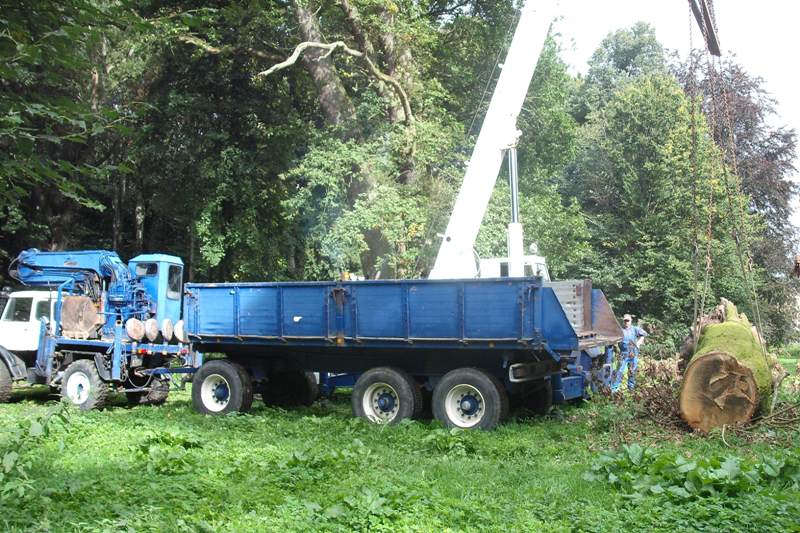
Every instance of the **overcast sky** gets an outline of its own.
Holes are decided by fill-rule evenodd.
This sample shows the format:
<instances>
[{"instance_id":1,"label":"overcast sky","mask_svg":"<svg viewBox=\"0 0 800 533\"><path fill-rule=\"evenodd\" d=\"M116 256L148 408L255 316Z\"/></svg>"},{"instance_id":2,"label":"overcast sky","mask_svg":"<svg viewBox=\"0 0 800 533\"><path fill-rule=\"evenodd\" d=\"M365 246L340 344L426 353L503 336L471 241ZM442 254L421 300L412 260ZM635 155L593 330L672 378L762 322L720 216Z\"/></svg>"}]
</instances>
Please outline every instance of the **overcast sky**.
<instances>
[{"instance_id":1,"label":"overcast sky","mask_svg":"<svg viewBox=\"0 0 800 533\"><path fill-rule=\"evenodd\" d=\"M776 109L778 116L773 118L773 123L800 131L800 102L797 71L796 55L800 50L800 3L793 0L716 0L714 4L719 38L724 57L732 52L748 73L764 78L764 87L777 101ZM560 11L563 17L555 27L562 37L563 57L575 72L586 72L586 63L606 34L623 27L629 27L639 20L649 23L655 28L657 37L664 47L677 51L685 58L689 48L690 11L686 0L559 0ZM695 47L702 47L702 39L695 21L691 18ZM800 210L795 209L794 218L795 225L800 225Z\"/></svg>"}]
</instances>

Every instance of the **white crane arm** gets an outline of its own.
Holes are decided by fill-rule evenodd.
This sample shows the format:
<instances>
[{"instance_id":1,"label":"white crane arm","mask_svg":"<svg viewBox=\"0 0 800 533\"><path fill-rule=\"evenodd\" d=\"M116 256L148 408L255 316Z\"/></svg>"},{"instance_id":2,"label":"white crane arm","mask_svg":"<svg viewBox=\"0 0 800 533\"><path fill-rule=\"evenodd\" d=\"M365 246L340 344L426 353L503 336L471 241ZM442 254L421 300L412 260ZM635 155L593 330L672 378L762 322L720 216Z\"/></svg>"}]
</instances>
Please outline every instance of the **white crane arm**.
<instances>
[{"instance_id":1,"label":"white crane arm","mask_svg":"<svg viewBox=\"0 0 800 533\"><path fill-rule=\"evenodd\" d=\"M504 150L516 145L519 136L516 121L523 104L551 24L556 15L557 3L553 0L536 1L528 0L522 8L518 23L472 154L433 269L429 275L429 279L444 279L475 278L477 273L473 251L475 242L502 163Z\"/></svg>"}]
</instances>

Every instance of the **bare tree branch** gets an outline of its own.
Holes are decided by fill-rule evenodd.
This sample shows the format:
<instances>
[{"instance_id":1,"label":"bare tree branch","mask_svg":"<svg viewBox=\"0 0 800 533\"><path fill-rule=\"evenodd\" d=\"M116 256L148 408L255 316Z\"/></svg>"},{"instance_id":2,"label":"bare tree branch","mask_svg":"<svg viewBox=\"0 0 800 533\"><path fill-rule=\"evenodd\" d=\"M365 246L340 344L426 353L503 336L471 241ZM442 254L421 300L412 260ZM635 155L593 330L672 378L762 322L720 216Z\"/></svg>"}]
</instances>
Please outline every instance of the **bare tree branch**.
<instances>
[{"instance_id":1,"label":"bare tree branch","mask_svg":"<svg viewBox=\"0 0 800 533\"><path fill-rule=\"evenodd\" d=\"M394 91L401 102L404 111L406 125L413 125L414 119L409 100L405 91L399 82L394 78L380 71L369 57L362 52L349 47L342 41L338 41L329 43L312 42L308 41L298 44L291 55L285 60L274 65L268 69L257 74L256 76L268 76L278 71L294 65L298 60L305 50L310 48L327 51L322 57L328 57L335 51L339 49L349 55L361 59L366 65L370 73L376 78L389 85Z\"/></svg>"},{"instance_id":2,"label":"bare tree branch","mask_svg":"<svg viewBox=\"0 0 800 533\"><path fill-rule=\"evenodd\" d=\"M249 47L240 48L227 45L220 47L216 47L204 40L196 36L188 34L182 34L177 37L179 41L196 46L201 49L211 54L217 55L244 52L258 58L273 61L280 59L280 56Z\"/></svg>"}]
</instances>

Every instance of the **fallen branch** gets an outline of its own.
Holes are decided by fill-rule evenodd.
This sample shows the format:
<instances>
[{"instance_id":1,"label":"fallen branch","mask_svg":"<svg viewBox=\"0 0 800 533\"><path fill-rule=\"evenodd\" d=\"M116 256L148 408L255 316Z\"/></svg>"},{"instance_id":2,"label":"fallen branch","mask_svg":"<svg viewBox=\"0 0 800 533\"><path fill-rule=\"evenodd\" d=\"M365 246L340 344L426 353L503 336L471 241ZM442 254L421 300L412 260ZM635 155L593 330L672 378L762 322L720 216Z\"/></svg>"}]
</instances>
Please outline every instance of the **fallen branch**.
<instances>
[{"instance_id":1,"label":"fallen branch","mask_svg":"<svg viewBox=\"0 0 800 533\"><path fill-rule=\"evenodd\" d=\"M415 122L408 97L401 85L396 79L380 71L368 56L362 52L348 47L342 40L330 43L324 43L307 41L299 44L288 58L257 74L256 76L268 76L278 71L294 65L306 49L311 48L326 51L317 60L328 57L335 51L339 49L347 54L360 59L366 64L368 69L373 76L392 87L403 107L406 125L411 125Z\"/></svg>"},{"instance_id":2,"label":"fallen branch","mask_svg":"<svg viewBox=\"0 0 800 533\"><path fill-rule=\"evenodd\" d=\"M769 412L772 413L776 406L781 386L785 378L789 376L789 373L783 370L782 374L776 378L773 382L773 394L770 406Z\"/></svg>"}]
</instances>

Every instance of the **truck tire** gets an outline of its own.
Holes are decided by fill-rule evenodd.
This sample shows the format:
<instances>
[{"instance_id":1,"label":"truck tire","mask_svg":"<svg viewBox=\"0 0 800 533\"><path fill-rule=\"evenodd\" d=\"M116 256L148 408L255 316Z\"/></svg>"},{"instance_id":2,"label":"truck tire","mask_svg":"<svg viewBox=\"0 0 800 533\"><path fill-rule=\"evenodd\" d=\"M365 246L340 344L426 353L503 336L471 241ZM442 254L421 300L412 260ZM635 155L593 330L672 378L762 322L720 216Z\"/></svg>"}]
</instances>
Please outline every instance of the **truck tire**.
<instances>
[{"instance_id":1,"label":"truck tire","mask_svg":"<svg viewBox=\"0 0 800 533\"><path fill-rule=\"evenodd\" d=\"M128 404L132 406L139 405L161 405L165 403L168 397L170 388L169 380L162 380L154 378L149 385L151 390L144 392L145 391L129 392L126 393Z\"/></svg>"},{"instance_id":2,"label":"truck tire","mask_svg":"<svg viewBox=\"0 0 800 533\"><path fill-rule=\"evenodd\" d=\"M437 385L433 394L432 404L434 417L449 428L476 429L491 430L507 417L509 412L509 400L507 392L498 378L482 369L474 368L460 368L448 372Z\"/></svg>"},{"instance_id":3,"label":"truck tire","mask_svg":"<svg viewBox=\"0 0 800 533\"><path fill-rule=\"evenodd\" d=\"M297 370L289 370L289 371L269 373L267 382L261 385L259 389L263 401L266 405L283 407L302 406L310 406L319 398L319 386L314 373Z\"/></svg>"},{"instance_id":4,"label":"truck tire","mask_svg":"<svg viewBox=\"0 0 800 533\"><path fill-rule=\"evenodd\" d=\"M253 397L252 381L244 368L240 365L229 360L222 359L210 361L202 365L195 374L192 383L192 398L195 409L202 414L218 415L233 412L245 412L250 409Z\"/></svg>"},{"instance_id":5,"label":"truck tire","mask_svg":"<svg viewBox=\"0 0 800 533\"><path fill-rule=\"evenodd\" d=\"M410 375L400 369L388 367L377 367L364 372L358 379L354 386L351 399L352 411L354 416L363 418L379 424L398 424L402 419L417 417L422 412L423 402L420 388Z\"/></svg>"},{"instance_id":6,"label":"truck tire","mask_svg":"<svg viewBox=\"0 0 800 533\"><path fill-rule=\"evenodd\" d=\"M10 400L12 393L12 383L11 372L3 361L0 361L0 403L5 403Z\"/></svg>"},{"instance_id":7,"label":"truck tire","mask_svg":"<svg viewBox=\"0 0 800 533\"><path fill-rule=\"evenodd\" d=\"M78 408L85 411L104 407L108 398L109 388L108 384L101 379L93 360L85 359L80 359L71 363L64 373L62 380L61 395Z\"/></svg>"}]
</instances>

